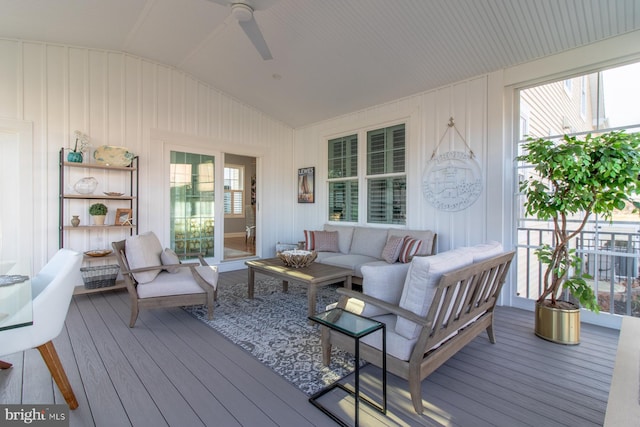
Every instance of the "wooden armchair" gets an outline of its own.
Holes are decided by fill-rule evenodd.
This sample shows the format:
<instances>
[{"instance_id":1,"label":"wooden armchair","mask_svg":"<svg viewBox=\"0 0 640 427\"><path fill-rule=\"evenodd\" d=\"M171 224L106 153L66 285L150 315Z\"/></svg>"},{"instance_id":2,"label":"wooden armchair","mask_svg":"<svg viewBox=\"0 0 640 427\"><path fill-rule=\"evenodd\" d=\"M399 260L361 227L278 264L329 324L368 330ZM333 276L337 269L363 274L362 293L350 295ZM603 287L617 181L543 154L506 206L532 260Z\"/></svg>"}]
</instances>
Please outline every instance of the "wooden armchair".
<instances>
[{"instance_id":1,"label":"wooden armchair","mask_svg":"<svg viewBox=\"0 0 640 427\"><path fill-rule=\"evenodd\" d=\"M415 258L406 277L413 275L426 288L432 288L434 293L425 292L428 301L423 307L423 315L394 303L387 302L372 296L345 289L336 290L342 296L337 306L349 310L350 306L362 306L362 302L383 313L371 318L386 323L387 348L386 365L387 371L408 381L411 398L416 412L421 415L423 408L421 386L422 381L485 329L491 343L496 343L493 328L494 308L515 252L504 253L486 260L473 263L473 257L465 259L468 255L452 251L431 257ZM355 340L323 326L322 331L323 363L330 364L332 344L353 353ZM382 367L381 331L362 338L360 345L360 357L377 366ZM434 271L438 258L449 258L437 266L442 272L443 264L459 263L437 278L428 276L429 262ZM360 300L360 304L353 304L353 299ZM404 285L406 290L410 279ZM409 292L415 300L415 293ZM415 264L425 264L422 268Z\"/></svg>"},{"instance_id":2,"label":"wooden armchair","mask_svg":"<svg viewBox=\"0 0 640 427\"><path fill-rule=\"evenodd\" d=\"M174 252L167 249L163 251L157 238L152 232L137 236L133 236L125 240L111 243L130 297L131 307L130 327L134 327L140 308L152 308L197 305L206 305L208 310L208 318L212 320L214 301L217 297L217 282L218 276L217 267L208 265L201 254L186 254L186 256L198 256L199 262L180 263ZM132 239L142 239L142 244L137 240Z\"/></svg>"}]
</instances>

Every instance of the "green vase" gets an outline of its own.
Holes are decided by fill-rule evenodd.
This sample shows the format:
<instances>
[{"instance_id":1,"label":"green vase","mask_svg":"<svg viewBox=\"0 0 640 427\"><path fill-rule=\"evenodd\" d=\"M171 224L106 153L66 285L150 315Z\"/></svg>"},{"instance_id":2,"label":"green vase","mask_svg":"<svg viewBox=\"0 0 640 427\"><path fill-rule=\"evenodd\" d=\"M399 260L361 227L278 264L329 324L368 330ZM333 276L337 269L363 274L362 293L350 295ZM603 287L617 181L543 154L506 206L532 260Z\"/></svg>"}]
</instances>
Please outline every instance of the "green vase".
<instances>
[{"instance_id":1,"label":"green vase","mask_svg":"<svg viewBox=\"0 0 640 427\"><path fill-rule=\"evenodd\" d=\"M83 162L83 156L82 152L73 152L73 151L68 153L67 158L68 162L81 163Z\"/></svg>"}]
</instances>

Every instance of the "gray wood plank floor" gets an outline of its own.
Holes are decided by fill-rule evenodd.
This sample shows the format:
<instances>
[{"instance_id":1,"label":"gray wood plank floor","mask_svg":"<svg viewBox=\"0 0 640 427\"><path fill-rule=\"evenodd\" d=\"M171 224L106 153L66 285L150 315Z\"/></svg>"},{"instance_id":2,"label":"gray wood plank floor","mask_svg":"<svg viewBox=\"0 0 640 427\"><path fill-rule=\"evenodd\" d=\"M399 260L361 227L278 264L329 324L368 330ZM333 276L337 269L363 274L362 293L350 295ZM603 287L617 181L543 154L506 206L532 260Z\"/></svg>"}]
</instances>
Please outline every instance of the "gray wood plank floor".
<instances>
[{"instance_id":1,"label":"gray wood plank floor","mask_svg":"<svg viewBox=\"0 0 640 427\"><path fill-rule=\"evenodd\" d=\"M63 333L54 341L80 405L70 416L70 426L334 426L334 422L307 401L308 397L239 347L180 309L142 311L135 328L128 328L129 306L127 292L106 292L95 295L74 297ZM581 345L563 346L540 340L532 332L533 313L499 306L496 316L497 344L491 345L483 333L422 383L425 413L419 416L413 411L405 381L391 375L388 379L388 413L384 416L361 405L361 426L599 426L603 424L618 339L618 331L587 325L582 326ZM13 368L0 371L0 403L64 403L36 349L2 358L14 364ZM352 400L338 390L323 396L322 403L348 420L353 418ZM361 386L372 399L380 399L380 369L368 364L362 372ZM221 274L220 286L246 281L246 270ZM354 383L352 374L343 382Z\"/></svg>"}]
</instances>

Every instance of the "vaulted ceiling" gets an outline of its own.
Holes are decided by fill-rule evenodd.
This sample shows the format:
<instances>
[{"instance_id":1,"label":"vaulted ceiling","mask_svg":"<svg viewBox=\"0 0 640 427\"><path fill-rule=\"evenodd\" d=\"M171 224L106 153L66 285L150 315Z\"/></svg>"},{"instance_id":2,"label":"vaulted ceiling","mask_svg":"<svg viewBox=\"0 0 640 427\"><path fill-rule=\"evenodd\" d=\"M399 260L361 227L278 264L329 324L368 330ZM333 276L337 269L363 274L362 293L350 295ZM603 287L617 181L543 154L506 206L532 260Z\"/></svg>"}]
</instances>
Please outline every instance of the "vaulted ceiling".
<instances>
[{"instance_id":1,"label":"vaulted ceiling","mask_svg":"<svg viewBox=\"0 0 640 427\"><path fill-rule=\"evenodd\" d=\"M640 5L638 0L243 0L255 9L253 16L274 59L263 60L224 0L0 0L0 37L43 41L127 52L175 67L293 127L301 126L577 47L640 29Z\"/></svg>"}]
</instances>

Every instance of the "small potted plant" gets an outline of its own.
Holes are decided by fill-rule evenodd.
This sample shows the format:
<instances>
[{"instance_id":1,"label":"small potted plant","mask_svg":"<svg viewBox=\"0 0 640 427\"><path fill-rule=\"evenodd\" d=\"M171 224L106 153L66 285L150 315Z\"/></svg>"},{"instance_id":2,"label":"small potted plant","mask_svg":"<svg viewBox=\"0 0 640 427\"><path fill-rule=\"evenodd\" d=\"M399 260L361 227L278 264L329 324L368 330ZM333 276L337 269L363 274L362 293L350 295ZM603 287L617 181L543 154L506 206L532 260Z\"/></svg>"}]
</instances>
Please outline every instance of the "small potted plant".
<instances>
[{"instance_id":1,"label":"small potted plant","mask_svg":"<svg viewBox=\"0 0 640 427\"><path fill-rule=\"evenodd\" d=\"M543 138L529 138L524 147L525 153L517 159L533 166L533 171L529 177L521 182L520 189L526 199L524 207L528 215L543 220L551 220L554 228L552 244L543 244L536 252L539 259L546 267L543 278L543 289L536 303L535 332L539 337L563 344L578 344L579 338L580 322L579 318L580 306L561 299L561 291L565 290L585 308L597 312L599 308L593 286L585 280L588 276L581 273L582 259L573 245L573 241L585 227L591 214L596 214L609 221L616 209L623 209L640 190L640 134L614 131L599 135L587 135L583 138L565 136L559 142Z\"/></svg>"},{"instance_id":2,"label":"small potted plant","mask_svg":"<svg viewBox=\"0 0 640 427\"><path fill-rule=\"evenodd\" d=\"M92 217L95 225L104 225L105 218L108 211L107 206L102 203L96 203L91 205L89 209L89 213Z\"/></svg>"}]
</instances>

